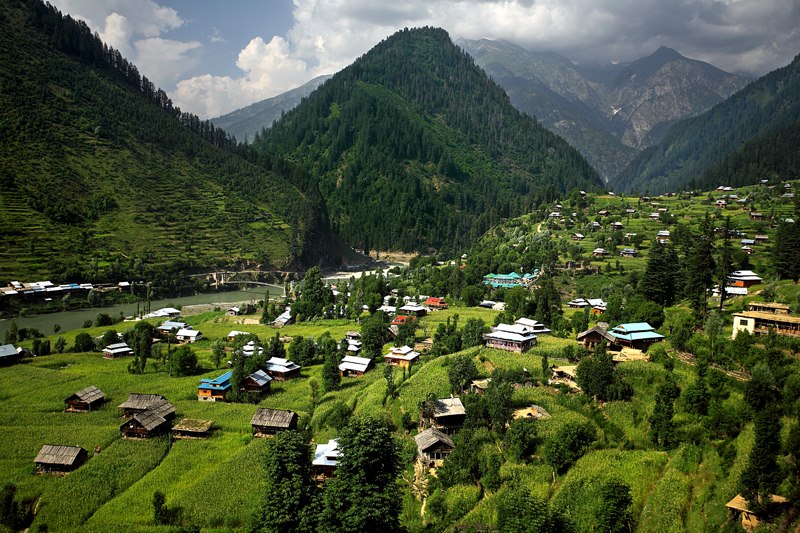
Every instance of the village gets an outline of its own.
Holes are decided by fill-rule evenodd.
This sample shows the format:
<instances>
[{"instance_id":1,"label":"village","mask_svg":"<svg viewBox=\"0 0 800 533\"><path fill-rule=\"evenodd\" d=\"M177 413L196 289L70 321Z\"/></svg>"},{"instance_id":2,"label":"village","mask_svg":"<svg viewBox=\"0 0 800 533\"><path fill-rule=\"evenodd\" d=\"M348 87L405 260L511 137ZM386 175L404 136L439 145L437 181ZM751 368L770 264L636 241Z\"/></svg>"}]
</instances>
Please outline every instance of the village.
<instances>
[{"instance_id":1,"label":"village","mask_svg":"<svg viewBox=\"0 0 800 533\"><path fill-rule=\"evenodd\" d=\"M607 195L602 208L587 216L589 208L569 214L560 202L511 247L516 249L545 232L571 249L554 264L482 274L480 296L471 306L450 294L431 296L394 290L391 275L386 278L386 295L356 320L335 316L329 319L297 320L289 299L278 316L266 324L246 324L238 306L184 318L178 308L162 308L141 319L153 329L147 345L168 353L183 346L197 354L199 373L174 377L166 359L152 357L138 376L127 370L139 347L125 336L89 352L37 354L30 340L0 346L0 362L19 390L2 402L19 404L3 418L8 429L29 424L30 416L42 411L48 420L17 443L7 466L21 492L54 499L60 487L76 483L126 441L126 453L149 455L142 446L168 439L167 465L175 455L197 479L194 486L213 479L223 465L252 455L259 442L280 432L302 430L312 435L312 473L320 485L334 477L341 453L337 436L342 423L334 418L381 414L395 429L395 435L415 450L404 477L417 502L403 504L426 520L417 507L454 489L443 487L428 490L459 445L459 434L471 423L470 407L506 382L510 387L504 431L519 420L532 422L546 443L571 423L593 423L605 436L645 454L657 454L647 436L647 414L626 412L631 402L596 399L608 416L599 420L580 398L587 398L579 368L582 358L608 356L617 374L632 386L634 397L654 394L653 385L672 372L663 359L676 360L675 377L684 389L691 384L698 359L674 341L680 312L671 311L658 322L607 320L615 304L599 286L582 281L644 268L652 246L669 244L675 216L690 220L698 214L693 203L676 209L677 197L623 199ZM765 221L746 199L723 189L714 196L714 209L733 210L754 224L755 232L741 224L737 233L748 268L731 269L721 286L707 287L710 305L720 306L720 291L730 324L722 335L730 345L739 337L800 339L800 321L789 284L779 285L770 300L763 299L766 275L761 272L776 219L788 220L789 207ZM510 312L510 293L536 294L555 271L569 280L582 275L572 291L561 291L557 324ZM155 464L130 483L121 500L108 494L92 519L97 526L112 527L121 506L132 506L119 515L128 520L134 511L147 517L146 478L159 475ZM745 528L755 527L759 520L730 479L707 505L719 524L738 520ZM205 525L224 522L225 510L212 505L217 489L208 494L185 494L173 500L191 511L210 506ZM529 465L531 482L542 488L554 483L559 495L570 485L572 472L548 466L546 476ZM323 336L333 341L331 352L293 361L292 351L306 339L321 350ZM239 494L257 492L265 480L247 476L225 482L226 490ZM658 471L668 466L654 455L659 466L638 479L627 477L641 499L647 482L658 488ZM367 352L368 320L381 317L379 352ZM454 388L452 367L465 355L474 369ZM488 518L477 499L473 511L456 519L480 525ZM455 324L465 326L480 321L479 333L464 345ZM126 322L107 327L91 327L86 332L98 343L110 329L132 327ZM326 389L325 366L332 357L340 385ZM472 261L472 254L463 254L459 261L429 268L461 270ZM25 379L30 372L53 375L44 386ZM442 347L457 330L460 350L449 352ZM343 283L331 289L348 298L354 286ZM37 521L56 523L61 520L45 509ZM240 528L248 519L240 512L228 525ZM67 345L75 342L80 331L62 332ZM741 404L741 384L731 377L734 396ZM625 456L602 459L625 469ZM585 458L604 456L608 451L598 445ZM38 395L38 407L26 406L25 396ZM736 459L740 471L748 453L742 448ZM212 468L203 462L203 456L222 462ZM258 367L242 373L249 361L259 361ZM25 474L31 469L54 478ZM774 503L787 501L777 494Z\"/></svg>"}]
</instances>

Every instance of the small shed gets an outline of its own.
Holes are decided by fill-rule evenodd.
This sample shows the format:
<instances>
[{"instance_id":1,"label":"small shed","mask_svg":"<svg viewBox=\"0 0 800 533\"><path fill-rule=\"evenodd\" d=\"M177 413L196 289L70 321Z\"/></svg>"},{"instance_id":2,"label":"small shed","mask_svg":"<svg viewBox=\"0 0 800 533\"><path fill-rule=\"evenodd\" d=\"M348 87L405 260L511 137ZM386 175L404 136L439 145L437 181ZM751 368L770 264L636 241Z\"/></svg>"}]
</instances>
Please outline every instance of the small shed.
<instances>
[{"instance_id":1,"label":"small shed","mask_svg":"<svg viewBox=\"0 0 800 533\"><path fill-rule=\"evenodd\" d=\"M418 458L421 463L431 468L440 466L454 449L454 444L451 438L446 434L434 428L429 428L414 436L418 451Z\"/></svg>"},{"instance_id":2,"label":"small shed","mask_svg":"<svg viewBox=\"0 0 800 533\"><path fill-rule=\"evenodd\" d=\"M280 431L293 430L297 428L299 417L295 412L288 410L283 410L264 408L258 408L253 416L251 420L251 424L254 436L259 437L266 437L274 435Z\"/></svg>"},{"instance_id":3,"label":"small shed","mask_svg":"<svg viewBox=\"0 0 800 533\"><path fill-rule=\"evenodd\" d=\"M170 428L170 422L155 409L149 409L135 414L120 425L120 429L121 433L124 438L151 438L166 433Z\"/></svg>"},{"instance_id":4,"label":"small shed","mask_svg":"<svg viewBox=\"0 0 800 533\"><path fill-rule=\"evenodd\" d=\"M88 456L86 450L79 446L44 445L39 452L34 461L37 467L37 473L54 472L59 472L64 473L72 471L85 462Z\"/></svg>"},{"instance_id":5,"label":"small shed","mask_svg":"<svg viewBox=\"0 0 800 533\"><path fill-rule=\"evenodd\" d=\"M98 409L105 401L105 395L100 389L92 385L74 393L65 400L66 407L65 410L69 412L88 412Z\"/></svg>"},{"instance_id":6,"label":"small shed","mask_svg":"<svg viewBox=\"0 0 800 533\"><path fill-rule=\"evenodd\" d=\"M172 436L176 439L195 439L208 438L211 434L213 424L212 420L192 419L186 418L172 428Z\"/></svg>"}]
</instances>

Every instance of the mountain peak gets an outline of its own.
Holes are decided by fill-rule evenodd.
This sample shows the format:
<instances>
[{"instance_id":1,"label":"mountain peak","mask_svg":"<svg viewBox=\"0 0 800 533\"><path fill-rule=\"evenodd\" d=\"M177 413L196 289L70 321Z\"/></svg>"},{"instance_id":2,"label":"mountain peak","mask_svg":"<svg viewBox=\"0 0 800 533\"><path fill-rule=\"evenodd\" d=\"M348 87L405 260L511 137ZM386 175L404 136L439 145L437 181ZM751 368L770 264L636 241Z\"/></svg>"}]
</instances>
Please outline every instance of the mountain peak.
<instances>
[{"instance_id":1,"label":"mountain peak","mask_svg":"<svg viewBox=\"0 0 800 533\"><path fill-rule=\"evenodd\" d=\"M661 60L659 61L665 62L682 59L685 59L685 57L675 50L666 46L661 46L649 56L645 59Z\"/></svg>"}]
</instances>

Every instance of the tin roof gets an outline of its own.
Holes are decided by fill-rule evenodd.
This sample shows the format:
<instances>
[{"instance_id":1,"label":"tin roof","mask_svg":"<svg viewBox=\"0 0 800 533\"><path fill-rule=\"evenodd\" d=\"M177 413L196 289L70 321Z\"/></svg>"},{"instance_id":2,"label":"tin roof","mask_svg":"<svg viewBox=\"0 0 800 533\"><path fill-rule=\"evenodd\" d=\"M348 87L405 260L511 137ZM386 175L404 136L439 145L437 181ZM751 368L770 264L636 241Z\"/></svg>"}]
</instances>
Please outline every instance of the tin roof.
<instances>
[{"instance_id":1,"label":"tin roof","mask_svg":"<svg viewBox=\"0 0 800 533\"><path fill-rule=\"evenodd\" d=\"M253 380L259 387L262 387L268 383L272 381L272 377L267 374L264 370L257 370L257 371L249 375L248 378Z\"/></svg>"},{"instance_id":2,"label":"tin roof","mask_svg":"<svg viewBox=\"0 0 800 533\"><path fill-rule=\"evenodd\" d=\"M459 397L455 397L453 398L449 398L437 399L433 409L434 417L460 415L465 415L466 411Z\"/></svg>"},{"instance_id":3,"label":"tin roof","mask_svg":"<svg viewBox=\"0 0 800 533\"><path fill-rule=\"evenodd\" d=\"M76 446L48 445L44 445L36 456L34 462L38 464L57 465L63 465L72 466L79 458L81 453L86 451L82 447Z\"/></svg>"}]
</instances>

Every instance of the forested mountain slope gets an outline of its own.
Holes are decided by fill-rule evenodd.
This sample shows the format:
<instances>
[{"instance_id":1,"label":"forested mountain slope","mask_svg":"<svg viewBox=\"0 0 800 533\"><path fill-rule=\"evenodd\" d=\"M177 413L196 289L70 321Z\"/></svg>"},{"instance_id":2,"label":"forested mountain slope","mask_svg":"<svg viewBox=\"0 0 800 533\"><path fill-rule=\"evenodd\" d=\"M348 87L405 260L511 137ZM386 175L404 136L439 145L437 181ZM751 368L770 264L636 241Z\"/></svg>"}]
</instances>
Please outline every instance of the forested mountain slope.
<instances>
[{"instance_id":1,"label":"forested mountain slope","mask_svg":"<svg viewBox=\"0 0 800 533\"><path fill-rule=\"evenodd\" d=\"M509 95L513 104L519 109L539 119L544 126L565 138L583 154L602 176L609 178L619 173L640 150L659 141L669 126L678 120L699 114L743 87L747 82L746 78L725 72L707 63L687 58L672 49L661 47L653 53L628 64L601 65L577 64L554 52L544 53L529 51L507 41L482 39L473 41L463 40L459 42Z\"/></svg>"},{"instance_id":2,"label":"forested mountain slope","mask_svg":"<svg viewBox=\"0 0 800 533\"><path fill-rule=\"evenodd\" d=\"M220 129L172 106L170 99L118 53L93 36L88 27L35 0L5 2L0 8L0 204L0 279L128 279L133 276L205 268L245 261L276 266L314 262L330 253L322 244L336 242L328 233L324 204L314 189L302 190L291 183L302 181L302 172L267 158L244 160L245 150L235 145Z\"/></svg>"},{"instance_id":3,"label":"forested mountain slope","mask_svg":"<svg viewBox=\"0 0 800 533\"><path fill-rule=\"evenodd\" d=\"M612 183L615 189L655 193L697 186L710 187L716 179L735 179L737 185L756 182L763 177L794 178L793 170L797 165L797 146L790 140L797 137L798 122L800 118L800 55L790 65L774 71L752 83L744 89L700 116L680 122L672 127L662 141L642 153ZM722 176L731 171L733 176Z\"/></svg>"},{"instance_id":4,"label":"forested mountain slope","mask_svg":"<svg viewBox=\"0 0 800 533\"><path fill-rule=\"evenodd\" d=\"M368 248L414 250L463 247L503 217L516 216L571 189L600 186L600 178L575 149L512 106L506 94L459 48L454 46L445 30L425 28L397 32L333 77L264 134L253 146L263 153L288 158L307 169L315 177L328 206L332 224L349 244Z\"/></svg>"}]
</instances>

